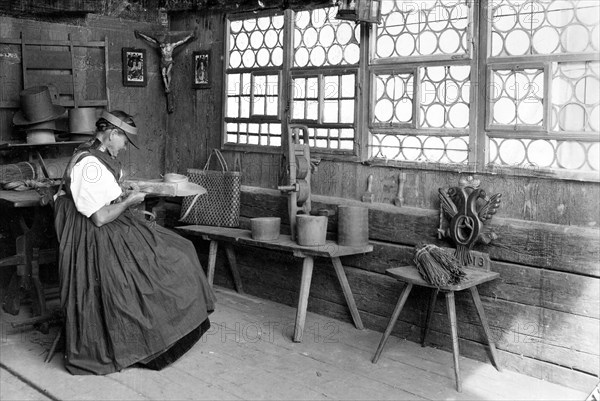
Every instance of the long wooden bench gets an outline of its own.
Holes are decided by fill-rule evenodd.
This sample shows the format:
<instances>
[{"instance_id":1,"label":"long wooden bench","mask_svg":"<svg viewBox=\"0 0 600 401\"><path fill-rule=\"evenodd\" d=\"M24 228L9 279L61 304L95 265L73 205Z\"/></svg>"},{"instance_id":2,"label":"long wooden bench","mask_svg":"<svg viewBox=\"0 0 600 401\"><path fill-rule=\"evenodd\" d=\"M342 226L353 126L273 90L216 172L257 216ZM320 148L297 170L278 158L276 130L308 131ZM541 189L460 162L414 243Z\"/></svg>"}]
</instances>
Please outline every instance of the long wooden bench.
<instances>
[{"instance_id":1,"label":"long wooden bench","mask_svg":"<svg viewBox=\"0 0 600 401\"><path fill-rule=\"evenodd\" d=\"M232 245L237 244L284 252L290 252L296 257L303 259L303 265L293 341L301 343L305 320L315 257L321 257L330 258L341 286L354 323L357 328L362 330L364 328L350 287L340 259L341 256L360 254L373 251L373 246L369 244L360 246L342 246L332 241L327 241L324 245L311 247L298 245L289 235L281 235L277 240L269 241L264 241L252 239L250 231L236 228L220 227L197 225L176 227L183 235L198 236L205 240L210 241L209 250L209 258L207 275L211 286L213 282L218 244L222 243L225 248L234 279L234 283L238 291L242 292L242 282L237 268L235 256Z\"/></svg>"}]
</instances>

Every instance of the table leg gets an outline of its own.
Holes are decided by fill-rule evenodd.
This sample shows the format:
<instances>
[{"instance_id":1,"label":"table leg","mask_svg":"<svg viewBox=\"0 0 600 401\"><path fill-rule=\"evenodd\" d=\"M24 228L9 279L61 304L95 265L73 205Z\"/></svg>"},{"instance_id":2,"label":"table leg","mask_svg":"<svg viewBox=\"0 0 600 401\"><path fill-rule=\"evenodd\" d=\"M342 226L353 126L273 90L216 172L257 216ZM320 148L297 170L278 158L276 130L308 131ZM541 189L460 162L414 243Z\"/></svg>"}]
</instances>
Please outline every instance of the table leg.
<instances>
[{"instance_id":1,"label":"table leg","mask_svg":"<svg viewBox=\"0 0 600 401\"><path fill-rule=\"evenodd\" d=\"M350 287L342 264L339 257L332 257L331 259L336 273L339 281L342 287L343 293L351 313L351 315L355 325L357 329L363 330L364 327L358 310Z\"/></svg>"},{"instance_id":2,"label":"table leg","mask_svg":"<svg viewBox=\"0 0 600 401\"><path fill-rule=\"evenodd\" d=\"M305 256L303 260L303 266L300 290L296 318L293 342L301 342L307 310L308 299L310 290L314 261L313 257L309 256Z\"/></svg>"},{"instance_id":3,"label":"table leg","mask_svg":"<svg viewBox=\"0 0 600 401\"><path fill-rule=\"evenodd\" d=\"M430 301L428 307L426 318L426 322L423 330L421 342L422 347L425 347L426 339L432 319L433 319L433 314L439 291L436 287L436 289L432 289L430 296Z\"/></svg>"},{"instance_id":4,"label":"table leg","mask_svg":"<svg viewBox=\"0 0 600 401\"><path fill-rule=\"evenodd\" d=\"M474 302L477 311L488 343L490 348L491 358L493 364L497 370L501 372L501 368L498 362L498 359L496 353L496 349L491 335L491 331L488 324L480 297L477 289L475 286L470 288L471 292Z\"/></svg>"},{"instance_id":5,"label":"table leg","mask_svg":"<svg viewBox=\"0 0 600 401\"><path fill-rule=\"evenodd\" d=\"M456 387L458 392L462 392L462 386L460 374L459 361L459 347L457 327L457 321L455 305L455 297L453 291L448 291L450 292L446 292L446 298L447 310L450 323L451 334L453 353L454 366L456 383Z\"/></svg>"},{"instance_id":6,"label":"table leg","mask_svg":"<svg viewBox=\"0 0 600 401\"><path fill-rule=\"evenodd\" d=\"M214 278L216 259L218 247L218 242L214 240L211 240L209 246L209 254L208 261L207 278L209 283L212 288L213 285Z\"/></svg>"},{"instance_id":7,"label":"table leg","mask_svg":"<svg viewBox=\"0 0 600 401\"><path fill-rule=\"evenodd\" d=\"M224 244L225 250L229 263L235 286L238 293L244 293L242 285L242 281L237 267L236 259L234 251L232 245L228 243Z\"/></svg>"},{"instance_id":8,"label":"table leg","mask_svg":"<svg viewBox=\"0 0 600 401\"><path fill-rule=\"evenodd\" d=\"M399 298L396 306L393 312L387 327L381 339L375 354L371 362L376 364L390 335L394 327L402 309L411 291L413 284L407 282Z\"/></svg>"}]
</instances>

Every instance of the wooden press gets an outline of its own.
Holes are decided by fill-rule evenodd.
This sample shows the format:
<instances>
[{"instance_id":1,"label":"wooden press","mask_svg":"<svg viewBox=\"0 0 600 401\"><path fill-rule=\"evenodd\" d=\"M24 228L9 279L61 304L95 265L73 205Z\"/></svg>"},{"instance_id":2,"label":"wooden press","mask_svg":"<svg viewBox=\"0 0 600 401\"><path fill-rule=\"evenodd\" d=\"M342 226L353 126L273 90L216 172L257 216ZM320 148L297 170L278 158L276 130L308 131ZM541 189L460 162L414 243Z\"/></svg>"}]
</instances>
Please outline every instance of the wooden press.
<instances>
[{"instance_id":1,"label":"wooden press","mask_svg":"<svg viewBox=\"0 0 600 401\"><path fill-rule=\"evenodd\" d=\"M288 127L289 140L288 138L288 185L278 187L279 190L288 194L288 211L290 223L291 236L292 240L296 240L296 217L299 211L309 215L311 210L311 190L310 185L311 171L308 127L304 125L294 124L290 124ZM300 130L302 133L302 143L300 136Z\"/></svg>"}]
</instances>

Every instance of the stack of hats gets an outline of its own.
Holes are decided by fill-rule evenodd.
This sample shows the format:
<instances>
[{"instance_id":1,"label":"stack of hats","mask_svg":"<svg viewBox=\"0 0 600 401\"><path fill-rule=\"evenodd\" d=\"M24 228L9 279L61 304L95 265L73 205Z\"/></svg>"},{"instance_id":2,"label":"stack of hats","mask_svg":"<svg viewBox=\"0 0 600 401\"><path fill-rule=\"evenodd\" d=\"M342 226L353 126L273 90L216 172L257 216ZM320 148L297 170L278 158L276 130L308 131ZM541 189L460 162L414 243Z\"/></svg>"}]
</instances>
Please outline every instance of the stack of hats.
<instances>
[{"instance_id":1,"label":"stack of hats","mask_svg":"<svg viewBox=\"0 0 600 401\"><path fill-rule=\"evenodd\" d=\"M75 141L86 141L94 137L96 127L97 115L96 109L92 107L93 108L79 108L69 109L68 113L69 117L69 126L70 140Z\"/></svg>"},{"instance_id":2,"label":"stack of hats","mask_svg":"<svg viewBox=\"0 0 600 401\"><path fill-rule=\"evenodd\" d=\"M13 119L13 124L22 128L27 133L27 144L43 144L55 142L56 120L65 113L65 108L52 103L50 92L48 86L37 86L23 90L20 94L20 99L21 109L14 114Z\"/></svg>"}]
</instances>

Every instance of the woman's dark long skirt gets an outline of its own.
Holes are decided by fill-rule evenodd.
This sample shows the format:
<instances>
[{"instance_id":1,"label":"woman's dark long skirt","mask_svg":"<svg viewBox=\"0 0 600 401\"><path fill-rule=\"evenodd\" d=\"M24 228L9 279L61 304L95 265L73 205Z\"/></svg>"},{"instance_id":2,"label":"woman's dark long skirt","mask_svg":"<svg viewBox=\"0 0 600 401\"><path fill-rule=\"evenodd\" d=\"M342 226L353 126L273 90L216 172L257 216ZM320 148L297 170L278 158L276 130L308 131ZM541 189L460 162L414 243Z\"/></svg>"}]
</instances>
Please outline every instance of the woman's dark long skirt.
<instances>
[{"instance_id":1,"label":"woman's dark long skirt","mask_svg":"<svg viewBox=\"0 0 600 401\"><path fill-rule=\"evenodd\" d=\"M189 349L209 327L208 315L214 310L215 296L207 281L192 243L179 235L158 225L149 223L130 211L125 212L114 221L100 227L95 226L92 221L79 213L70 197L62 196L57 199L55 207L55 224L60 245L59 266L61 285L61 304L65 317L65 366L72 374L109 374L139 362L157 370L171 363Z\"/></svg>"}]
</instances>

